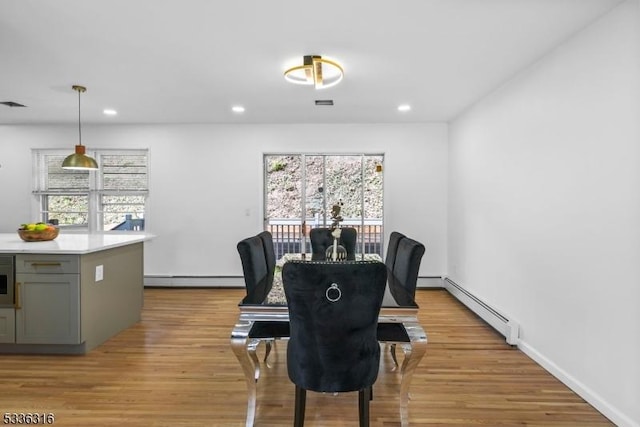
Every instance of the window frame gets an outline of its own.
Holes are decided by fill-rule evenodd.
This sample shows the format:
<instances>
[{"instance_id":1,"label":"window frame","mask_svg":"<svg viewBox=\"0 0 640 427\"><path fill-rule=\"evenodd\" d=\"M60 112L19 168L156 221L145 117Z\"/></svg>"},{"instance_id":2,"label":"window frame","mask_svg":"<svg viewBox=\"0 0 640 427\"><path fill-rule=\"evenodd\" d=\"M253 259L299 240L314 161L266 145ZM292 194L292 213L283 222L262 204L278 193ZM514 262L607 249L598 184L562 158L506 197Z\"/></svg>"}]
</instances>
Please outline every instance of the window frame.
<instances>
[{"instance_id":1,"label":"window frame","mask_svg":"<svg viewBox=\"0 0 640 427\"><path fill-rule=\"evenodd\" d=\"M116 233L141 230L104 230L104 213L103 196L143 196L143 210L142 217L145 221L145 231L148 214L149 178L149 149L97 149L87 150L87 155L96 158L99 166L98 171L88 171L88 188L66 189L56 189L52 190L48 188L49 171L47 167L47 158L51 156L65 156L69 154L69 149L32 149L33 167L32 166L33 177L32 192L33 198L32 211L39 220L45 222L49 219L48 215L49 209L47 196L56 195L78 195L87 197L87 222L82 224L61 224L60 227L70 231L81 231L111 233ZM102 167L104 157L113 155L132 156L144 156L144 186L133 190L121 189L104 189L105 173Z\"/></svg>"}]
</instances>

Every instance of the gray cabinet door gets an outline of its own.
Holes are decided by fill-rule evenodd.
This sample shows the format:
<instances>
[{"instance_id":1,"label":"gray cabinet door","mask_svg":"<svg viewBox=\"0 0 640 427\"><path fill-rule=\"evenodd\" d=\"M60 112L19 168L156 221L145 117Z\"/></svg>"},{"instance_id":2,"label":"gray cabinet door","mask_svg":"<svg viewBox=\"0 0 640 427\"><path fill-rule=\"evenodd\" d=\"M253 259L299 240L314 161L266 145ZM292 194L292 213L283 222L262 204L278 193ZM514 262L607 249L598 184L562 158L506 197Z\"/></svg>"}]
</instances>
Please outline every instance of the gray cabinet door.
<instances>
[{"instance_id":1,"label":"gray cabinet door","mask_svg":"<svg viewBox=\"0 0 640 427\"><path fill-rule=\"evenodd\" d=\"M16 313L16 343L35 344L79 344L81 339L80 328L80 282L78 274L40 274L18 273L16 277L16 290L17 296Z\"/></svg>"},{"instance_id":2,"label":"gray cabinet door","mask_svg":"<svg viewBox=\"0 0 640 427\"><path fill-rule=\"evenodd\" d=\"M14 308L13 307L9 308L0 308L0 343L15 343L15 317Z\"/></svg>"}]
</instances>

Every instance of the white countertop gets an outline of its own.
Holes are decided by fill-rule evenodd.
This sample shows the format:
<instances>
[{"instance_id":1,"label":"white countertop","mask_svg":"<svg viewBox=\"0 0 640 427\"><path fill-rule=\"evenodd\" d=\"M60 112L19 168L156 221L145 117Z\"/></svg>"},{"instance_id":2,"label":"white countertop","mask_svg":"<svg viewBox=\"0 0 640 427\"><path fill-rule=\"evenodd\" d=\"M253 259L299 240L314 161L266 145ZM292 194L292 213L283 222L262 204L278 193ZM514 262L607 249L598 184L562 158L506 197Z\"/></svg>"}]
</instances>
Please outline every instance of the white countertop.
<instances>
[{"instance_id":1,"label":"white countertop","mask_svg":"<svg viewBox=\"0 0 640 427\"><path fill-rule=\"evenodd\" d=\"M128 232L120 234L112 233L104 234L70 233L60 232L57 238L51 241L39 242L26 242L22 240L17 233L0 233L0 253L22 253L45 254L84 254L101 251L107 249L124 246L152 239L153 235L142 233L132 233Z\"/></svg>"}]
</instances>

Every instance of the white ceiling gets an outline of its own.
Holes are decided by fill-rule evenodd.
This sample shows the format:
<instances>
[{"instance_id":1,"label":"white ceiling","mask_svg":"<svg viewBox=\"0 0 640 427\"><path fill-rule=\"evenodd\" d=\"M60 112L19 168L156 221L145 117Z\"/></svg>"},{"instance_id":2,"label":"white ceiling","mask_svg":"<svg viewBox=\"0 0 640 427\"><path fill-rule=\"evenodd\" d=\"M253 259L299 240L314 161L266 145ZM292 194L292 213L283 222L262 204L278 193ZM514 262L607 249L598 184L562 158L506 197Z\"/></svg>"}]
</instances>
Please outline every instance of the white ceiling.
<instances>
[{"instance_id":1,"label":"white ceiling","mask_svg":"<svg viewBox=\"0 0 640 427\"><path fill-rule=\"evenodd\" d=\"M77 122L77 93L70 88L74 83L88 87L82 101L82 123L358 123L447 121L621 2L618 0L327 0L316 3L297 0L241 0L224 2L211 0L1 0L0 5L0 100L25 104L27 108L0 106L0 124L63 123ZM309 54L320 54L340 61L345 69L345 78L338 86L320 91L286 82L282 74L287 65L293 65ZM315 99L334 99L334 107L314 106ZM413 105L410 113L399 113L396 108L401 102ZM118 116L108 117L101 114L104 107L118 110ZM232 112L231 106L241 104L247 109L241 116Z\"/></svg>"}]
</instances>

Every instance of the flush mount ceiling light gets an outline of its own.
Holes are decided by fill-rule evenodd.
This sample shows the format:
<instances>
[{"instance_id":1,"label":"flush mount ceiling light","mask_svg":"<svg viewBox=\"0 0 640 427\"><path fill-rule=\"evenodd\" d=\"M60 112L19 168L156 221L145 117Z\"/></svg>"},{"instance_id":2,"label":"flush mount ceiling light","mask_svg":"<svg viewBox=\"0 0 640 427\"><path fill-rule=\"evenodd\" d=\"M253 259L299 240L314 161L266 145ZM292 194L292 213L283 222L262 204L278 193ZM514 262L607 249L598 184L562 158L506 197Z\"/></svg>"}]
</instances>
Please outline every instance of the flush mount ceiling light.
<instances>
[{"instance_id":1,"label":"flush mount ceiling light","mask_svg":"<svg viewBox=\"0 0 640 427\"><path fill-rule=\"evenodd\" d=\"M64 169L79 170L97 170L98 168L97 162L92 158L85 154L85 147L82 143L81 138L81 129L80 106L80 97L81 93L86 92L86 87L75 85L71 88L78 92L78 122L79 142L75 147L75 153L70 155L63 160L62 167Z\"/></svg>"},{"instance_id":2,"label":"flush mount ceiling light","mask_svg":"<svg viewBox=\"0 0 640 427\"><path fill-rule=\"evenodd\" d=\"M303 65L293 67L285 71L284 76L286 80L294 84L313 85L315 89L321 89L331 87L336 85L343 79L344 73L343 69L337 62L323 58L318 55L308 55L303 57Z\"/></svg>"}]
</instances>

